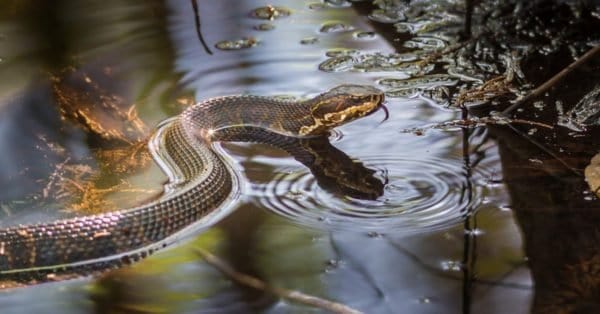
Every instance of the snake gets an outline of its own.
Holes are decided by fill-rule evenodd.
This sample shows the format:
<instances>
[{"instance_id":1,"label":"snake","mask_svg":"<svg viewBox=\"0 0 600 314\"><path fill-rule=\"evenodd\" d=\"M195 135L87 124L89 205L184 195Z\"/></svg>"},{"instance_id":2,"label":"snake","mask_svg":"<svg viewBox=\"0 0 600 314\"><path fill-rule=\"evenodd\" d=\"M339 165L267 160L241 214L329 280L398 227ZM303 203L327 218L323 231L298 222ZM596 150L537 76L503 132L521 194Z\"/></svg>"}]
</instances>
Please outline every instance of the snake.
<instances>
[{"instance_id":1,"label":"snake","mask_svg":"<svg viewBox=\"0 0 600 314\"><path fill-rule=\"evenodd\" d=\"M175 235L225 205L236 191L236 171L224 152L218 149L216 144L221 141L257 141L261 138L269 139L269 134L306 138L327 135L331 129L384 108L384 94L373 86L345 84L335 87L310 99L302 100L287 100L274 97L245 95L215 97L196 103L157 129L149 144L159 148L151 151L156 162L169 179L163 194L155 200L136 207L99 214L65 219L42 223L16 226L0 229L0 279L41 281L58 273L84 274L135 262L174 242Z\"/></svg>"}]
</instances>

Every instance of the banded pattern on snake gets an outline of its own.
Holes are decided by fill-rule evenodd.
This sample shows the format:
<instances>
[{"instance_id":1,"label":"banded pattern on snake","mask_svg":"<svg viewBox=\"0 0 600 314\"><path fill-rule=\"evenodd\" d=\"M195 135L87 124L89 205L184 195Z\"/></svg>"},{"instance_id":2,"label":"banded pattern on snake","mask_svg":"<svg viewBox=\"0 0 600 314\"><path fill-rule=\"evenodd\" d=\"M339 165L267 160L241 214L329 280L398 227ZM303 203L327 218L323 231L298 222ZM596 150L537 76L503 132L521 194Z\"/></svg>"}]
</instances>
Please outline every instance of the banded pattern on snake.
<instances>
[{"instance_id":1,"label":"banded pattern on snake","mask_svg":"<svg viewBox=\"0 0 600 314\"><path fill-rule=\"evenodd\" d=\"M233 170L211 144L215 141L228 140L258 140L272 132L288 136L307 137L327 134L330 129L373 112L380 108L384 98L382 92L370 86L352 85L341 85L312 99L296 102L256 96L232 96L213 98L193 105L156 132L153 142L164 149L153 155L157 162L170 176L170 188L158 200L133 208L108 213L46 223L18 226L0 230L0 278L40 278L48 273L61 272L81 274L116 266L132 260L136 260L169 243L169 238L221 206L234 191ZM267 130L268 132L250 132L249 129Z\"/></svg>"}]
</instances>

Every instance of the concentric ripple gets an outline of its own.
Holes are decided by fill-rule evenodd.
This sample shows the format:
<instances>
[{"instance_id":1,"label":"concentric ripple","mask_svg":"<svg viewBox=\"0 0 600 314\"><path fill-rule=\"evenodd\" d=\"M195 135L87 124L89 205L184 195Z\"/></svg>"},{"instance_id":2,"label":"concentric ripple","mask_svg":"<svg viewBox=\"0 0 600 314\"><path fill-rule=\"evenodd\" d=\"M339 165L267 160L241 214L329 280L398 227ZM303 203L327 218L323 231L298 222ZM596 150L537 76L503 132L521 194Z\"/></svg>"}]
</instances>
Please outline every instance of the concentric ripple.
<instances>
[{"instance_id":1,"label":"concentric ripple","mask_svg":"<svg viewBox=\"0 0 600 314\"><path fill-rule=\"evenodd\" d=\"M463 220L466 215L477 208L485 190L482 178L489 178L491 174L476 169L469 179L460 159L446 159L405 157L399 156L386 156L360 159L366 167L375 170L375 176L386 182L383 195L375 200L363 200L334 194L322 189L308 169L299 167L283 169L268 183L254 186L254 194L261 205L300 224L318 228L352 230L378 230L384 232L416 233L447 228Z\"/></svg>"}]
</instances>

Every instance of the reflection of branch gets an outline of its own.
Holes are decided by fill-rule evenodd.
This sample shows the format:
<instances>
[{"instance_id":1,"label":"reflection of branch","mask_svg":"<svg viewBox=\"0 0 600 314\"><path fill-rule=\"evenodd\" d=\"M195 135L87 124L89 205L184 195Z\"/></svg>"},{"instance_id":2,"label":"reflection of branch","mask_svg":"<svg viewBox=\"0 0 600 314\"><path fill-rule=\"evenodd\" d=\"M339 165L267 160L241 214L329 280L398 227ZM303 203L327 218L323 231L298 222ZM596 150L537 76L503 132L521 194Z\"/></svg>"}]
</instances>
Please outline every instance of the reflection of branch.
<instances>
[{"instance_id":1,"label":"reflection of branch","mask_svg":"<svg viewBox=\"0 0 600 314\"><path fill-rule=\"evenodd\" d=\"M459 278L438 268L431 265L424 261L418 256L394 241L390 238L386 238L389 244L412 261L421 267L426 271L436 276L447 279L454 280L462 280L462 278ZM509 274L515 270L511 269L507 273L502 275L497 279L493 280L489 280L476 278L473 279L473 283L494 287L501 287L517 289L530 290L533 288L528 285L516 283L508 282L502 282L503 279ZM520 264L515 266L519 267L523 265Z\"/></svg>"},{"instance_id":2,"label":"reflection of branch","mask_svg":"<svg viewBox=\"0 0 600 314\"><path fill-rule=\"evenodd\" d=\"M191 0L192 6L194 11L195 23L196 31L199 39L206 52L211 55L213 54L204 40L204 39L201 32L201 27L199 15L199 9L198 5L197 0Z\"/></svg>"},{"instance_id":3,"label":"reflection of branch","mask_svg":"<svg viewBox=\"0 0 600 314\"><path fill-rule=\"evenodd\" d=\"M308 295L298 291L290 290L271 286L257 278L238 272L225 262L214 255L202 249L195 249L196 253L208 263L238 283L255 289L269 292L279 297L316 307L330 311L334 313L347 314L356 314L363 313L345 305L327 300L314 296Z\"/></svg>"},{"instance_id":4,"label":"reflection of branch","mask_svg":"<svg viewBox=\"0 0 600 314\"><path fill-rule=\"evenodd\" d=\"M540 96L557 83L573 70L590 60L597 54L600 53L600 45L597 45L589 50L581 57L575 61L570 64L558 73L548 80L539 86L526 96L522 98L506 109L501 114L507 115L523 104L536 97Z\"/></svg>"},{"instance_id":5,"label":"reflection of branch","mask_svg":"<svg viewBox=\"0 0 600 314\"><path fill-rule=\"evenodd\" d=\"M346 255L345 260L349 261L356 270L358 272L365 277L366 281L371 285L376 292L379 298L383 299L385 296L384 292L379 288L375 281L362 264L357 262L352 258L348 255ZM337 244L332 233L330 231L329 235L330 245L335 253L337 258L341 259L343 254Z\"/></svg>"}]
</instances>

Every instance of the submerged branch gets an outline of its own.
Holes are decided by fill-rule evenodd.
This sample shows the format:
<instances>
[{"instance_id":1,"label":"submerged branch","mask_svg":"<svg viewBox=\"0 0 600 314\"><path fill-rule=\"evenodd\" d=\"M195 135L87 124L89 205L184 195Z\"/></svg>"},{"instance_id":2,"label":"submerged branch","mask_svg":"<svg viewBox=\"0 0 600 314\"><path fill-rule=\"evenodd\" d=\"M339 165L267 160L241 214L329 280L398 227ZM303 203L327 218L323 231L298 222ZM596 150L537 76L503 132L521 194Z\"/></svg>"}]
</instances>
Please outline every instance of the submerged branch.
<instances>
[{"instance_id":1,"label":"submerged branch","mask_svg":"<svg viewBox=\"0 0 600 314\"><path fill-rule=\"evenodd\" d=\"M334 313L347 314L356 314L363 313L359 311L342 304L324 299L297 291L280 288L271 286L257 278L238 272L225 262L216 256L202 249L195 249L196 253L208 263L216 268L224 274L238 283L255 289L269 292L279 297L327 310Z\"/></svg>"}]
</instances>

